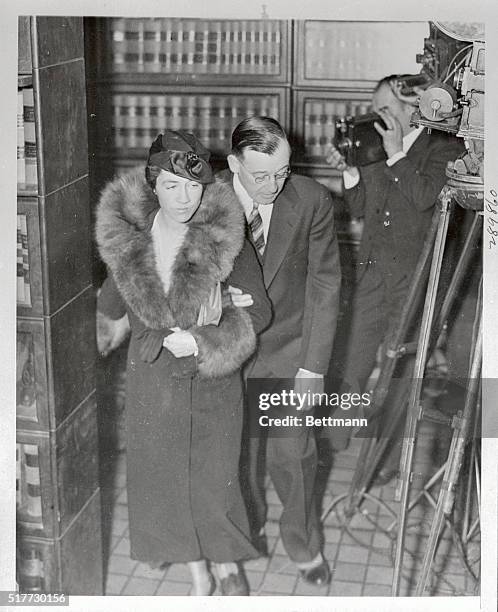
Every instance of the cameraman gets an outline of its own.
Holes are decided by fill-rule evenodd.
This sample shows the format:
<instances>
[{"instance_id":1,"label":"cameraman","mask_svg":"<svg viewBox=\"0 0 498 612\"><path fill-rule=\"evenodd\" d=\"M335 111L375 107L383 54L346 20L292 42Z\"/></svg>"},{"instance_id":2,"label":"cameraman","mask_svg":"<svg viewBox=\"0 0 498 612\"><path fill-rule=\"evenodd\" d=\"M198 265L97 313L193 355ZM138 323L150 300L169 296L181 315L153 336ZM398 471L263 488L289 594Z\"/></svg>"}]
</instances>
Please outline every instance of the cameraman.
<instances>
[{"instance_id":1,"label":"cameraman","mask_svg":"<svg viewBox=\"0 0 498 612\"><path fill-rule=\"evenodd\" d=\"M364 218L364 228L358 256L355 294L353 300L352 322L343 375L344 381L355 390L364 389L376 361L377 350L386 337L390 324L395 324L409 289L410 282L420 254L438 195L446 181L445 169L448 161L456 159L464 149L460 140L443 132L434 131L430 134L422 127L411 127L410 120L413 110L411 99L400 95L397 74L381 79L373 91L372 108L382 118L385 128L378 123L373 124L381 139L388 159L359 168L347 165L342 155L333 146L327 158L332 167L343 172L344 194L351 216ZM384 478L392 477L392 470L388 470ZM341 447L341 440L335 445Z\"/></svg>"}]
</instances>

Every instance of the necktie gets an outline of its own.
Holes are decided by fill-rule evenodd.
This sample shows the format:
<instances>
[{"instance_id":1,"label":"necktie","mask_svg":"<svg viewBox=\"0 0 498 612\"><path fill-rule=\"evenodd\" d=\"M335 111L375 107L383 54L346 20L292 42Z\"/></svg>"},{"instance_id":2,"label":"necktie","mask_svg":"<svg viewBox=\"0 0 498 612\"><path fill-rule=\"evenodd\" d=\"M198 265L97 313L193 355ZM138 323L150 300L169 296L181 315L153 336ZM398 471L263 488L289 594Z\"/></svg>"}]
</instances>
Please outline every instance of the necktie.
<instances>
[{"instance_id":1,"label":"necktie","mask_svg":"<svg viewBox=\"0 0 498 612\"><path fill-rule=\"evenodd\" d=\"M265 241L264 236L262 219L260 214L258 210L258 204L254 203L253 209L249 218L248 222L252 233L253 239L254 244L260 254L263 255L265 247Z\"/></svg>"}]
</instances>

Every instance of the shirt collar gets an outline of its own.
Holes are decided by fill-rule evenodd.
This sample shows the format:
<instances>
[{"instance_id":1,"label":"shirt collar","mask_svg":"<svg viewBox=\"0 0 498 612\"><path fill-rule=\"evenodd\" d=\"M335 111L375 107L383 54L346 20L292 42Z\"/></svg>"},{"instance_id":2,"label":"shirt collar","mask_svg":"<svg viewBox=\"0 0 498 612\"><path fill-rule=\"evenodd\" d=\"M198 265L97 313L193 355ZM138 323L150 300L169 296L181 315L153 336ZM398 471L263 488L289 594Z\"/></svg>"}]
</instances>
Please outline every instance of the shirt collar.
<instances>
[{"instance_id":1,"label":"shirt collar","mask_svg":"<svg viewBox=\"0 0 498 612\"><path fill-rule=\"evenodd\" d=\"M235 193L239 200L244 210L247 219L252 212L254 206L254 202L245 189L241 183L237 173L233 173L233 186Z\"/></svg>"},{"instance_id":2,"label":"shirt collar","mask_svg":"<svg viewBox=\"0 0 498 612\"><path fill-rule=\"evenodd\" d=\"M407 153L408 151L425 128L423 126L419 126L419 127L413 130L403 137L402 148L403 146L403 153Z\"/></svg>"}]
</instances>

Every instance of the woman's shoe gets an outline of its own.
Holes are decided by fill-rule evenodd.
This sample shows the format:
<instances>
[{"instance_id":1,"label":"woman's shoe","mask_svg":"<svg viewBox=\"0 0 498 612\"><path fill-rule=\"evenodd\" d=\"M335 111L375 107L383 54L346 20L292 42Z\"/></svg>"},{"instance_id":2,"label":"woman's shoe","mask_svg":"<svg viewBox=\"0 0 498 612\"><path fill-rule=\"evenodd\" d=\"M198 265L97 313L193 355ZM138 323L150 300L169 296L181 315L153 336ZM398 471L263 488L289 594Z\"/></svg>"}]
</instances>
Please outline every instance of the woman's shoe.
<instances>
[{"instance_id":1,"label":"woman's shoe","mask_svg":"<svg viewBox=\"0 0 498 612\"><path fill-rule=\"evenodd\" d=\"M220 579L220 584L221 594L224 596L249 596L249 588L247 580L242 570L239 569L238 574L231 573L226 577Z\"/></svg>"}]
</instances>

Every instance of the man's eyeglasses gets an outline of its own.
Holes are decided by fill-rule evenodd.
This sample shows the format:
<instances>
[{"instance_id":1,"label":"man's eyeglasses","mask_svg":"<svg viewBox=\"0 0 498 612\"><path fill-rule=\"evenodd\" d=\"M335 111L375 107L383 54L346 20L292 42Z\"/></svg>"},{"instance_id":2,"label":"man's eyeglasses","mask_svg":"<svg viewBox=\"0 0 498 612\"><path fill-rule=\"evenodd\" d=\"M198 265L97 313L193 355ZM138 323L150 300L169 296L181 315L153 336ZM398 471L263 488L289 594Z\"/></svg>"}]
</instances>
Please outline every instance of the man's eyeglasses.
<instances>
[{"instance_id":1,"label":"man's eyeglasses","mask_svg":"<svg viewBox=\"0 0 498 612\"><path fill-rule=\"evenodd\" d=\"M261 184L267 182L273 177L277 181L281 181L286 179L291 173L291 169L286 167L286 169L274 174L264 174L256 176L249 171L240 159L239 162L250 175L256 184Z\"/></svg>"}]
</instances>

